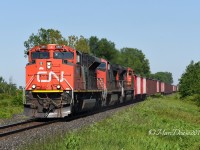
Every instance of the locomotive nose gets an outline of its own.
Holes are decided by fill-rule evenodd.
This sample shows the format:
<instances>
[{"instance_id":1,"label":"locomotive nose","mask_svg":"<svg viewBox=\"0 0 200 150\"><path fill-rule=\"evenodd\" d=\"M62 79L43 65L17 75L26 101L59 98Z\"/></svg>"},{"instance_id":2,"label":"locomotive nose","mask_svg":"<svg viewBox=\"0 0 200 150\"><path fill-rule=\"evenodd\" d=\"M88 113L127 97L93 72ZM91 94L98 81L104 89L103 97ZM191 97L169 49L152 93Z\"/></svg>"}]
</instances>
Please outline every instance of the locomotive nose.
<instances>
[{"instance_id":1,"label":"locomotive nose","mask_svg":"<svg viewBox=\"0 0 200 150\"><path fill-rule=\"evenodd\" d=\"M62 83L64 79L64 71L62 71L60 67L62 64L62 60L51 60L51 61L48 59L41 59L36 61L36 80L37 83L35 84L36 86L37 87L33 89L40 90L61 90L62 88Z\"/></svg>"}]
</instances>

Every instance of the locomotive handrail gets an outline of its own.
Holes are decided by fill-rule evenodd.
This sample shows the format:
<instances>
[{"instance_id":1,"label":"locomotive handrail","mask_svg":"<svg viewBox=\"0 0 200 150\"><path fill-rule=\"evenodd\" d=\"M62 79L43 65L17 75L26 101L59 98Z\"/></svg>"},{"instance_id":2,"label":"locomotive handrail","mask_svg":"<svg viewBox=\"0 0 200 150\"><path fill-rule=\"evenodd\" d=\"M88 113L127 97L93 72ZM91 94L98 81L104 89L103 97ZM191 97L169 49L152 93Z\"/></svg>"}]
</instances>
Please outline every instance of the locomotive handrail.
<instances>
[{"instance_id":1,"label":"locomotive handrail","mask_svg":"<svg viewBox=\"0 0 200 150\"><path fill-rule=\"evenodd\" d=\"M102 84L101 80L102 82L101 78L97 78L97 80L100 84L101 88L104 89L104 85L102 85Z\"/></svg>"},{"instance_id":2,"label":"locomotive handrail","mask_svg":"<svg viewBox=\"0 0 200 150\"><path fill-rule=\"evenodd\" d=\"M23 88L23 93L22 97L23 103L24 105L26 103L25 94L25 88Z\"/></svg>"},{"instance_id":3,"label":"locomotive handrail","mask_svg":"<svg viewBox=\"0 0 200 150\"><path fill-rule=\"evenodd\" d=\"M71 89L72 91L72 97L71 101L74 102L74 89L73 88L65 78L63 78L64 80L68 85Z\"/></svg>"},{"instance_id":4,"label":"locomotive handrail","mask_svg":"<svg viewBox=\"0 0 200 150\"><path fill-rule=\"evenodd\" d=\"M102 78L97 78L97 82L98 80L101 85L101 81L103 85L102 88L103 86L103 92L102 93L104 100L107 96L107 89L105 85L104 81L102 81Z\"/></svg>"},{"instance_id":5,"label":"locomotive handrail","mask_svg":"<svg viewBox=\"0 0 200 150\"><path fill-rule=\"evenodd\" d=\"M26 104L25 91L28 86L29 86L34 79L34 74L30 79L26 85L26 86L23 90L23 104Z\"/></svg>"},{"instance_id":6,"label":"locomotive handrail","mask_svg":"<svg viewBox=\"0 0 200 150\"><path fill-rule=\"evenodd\" d=\"M34 78L34 74L30 79L26 85L25 89L30 85Z\"/></svg>"},{"instance_id":7,"label":"locomotive handrail","mask_svg":"<svg viewBox=\"0 0 200 150\"><path fill-rule=\"evenodd\" d=\"M120 88L121 86L121 94L124 98L124 80L120 80L119 83Z\"/></svg>"}]
</instances>

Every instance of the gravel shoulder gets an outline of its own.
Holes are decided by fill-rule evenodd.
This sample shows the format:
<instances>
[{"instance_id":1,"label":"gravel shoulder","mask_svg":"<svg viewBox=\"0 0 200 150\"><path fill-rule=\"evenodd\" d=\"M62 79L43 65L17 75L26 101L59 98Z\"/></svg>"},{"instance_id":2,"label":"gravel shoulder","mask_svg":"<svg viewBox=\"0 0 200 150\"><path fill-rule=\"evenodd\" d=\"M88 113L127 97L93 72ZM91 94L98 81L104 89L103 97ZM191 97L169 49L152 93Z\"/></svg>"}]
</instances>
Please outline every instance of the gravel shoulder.
<instances>
[{"instance_id":1,"label":"gravel shoulder","mask_svg":"<svg viewBox=\"0 0 200 150\"><path fill-rule=\"evenodd\" d=\"M0 127L3 126L9 125L10 124L22 122L28 119L30 119L30 118L26 116L22 113L20 114L13 115L13 117L9 119L0 119Z\"/></svg>"}]
</instances>

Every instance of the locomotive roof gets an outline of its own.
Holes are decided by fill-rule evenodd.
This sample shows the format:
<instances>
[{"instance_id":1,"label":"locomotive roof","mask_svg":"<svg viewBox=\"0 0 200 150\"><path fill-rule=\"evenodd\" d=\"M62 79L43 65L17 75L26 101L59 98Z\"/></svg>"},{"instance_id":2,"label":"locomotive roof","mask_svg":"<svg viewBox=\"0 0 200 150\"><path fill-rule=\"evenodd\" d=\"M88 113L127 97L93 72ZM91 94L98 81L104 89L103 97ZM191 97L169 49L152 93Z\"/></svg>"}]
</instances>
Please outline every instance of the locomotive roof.
<instances>
[{"instance_id":1,"label":"locomotive roof","mask_svg":"<svg viewBox=\"0 0 200 150\"><path fill-rule=\"evenodd\" d=\"M29 51L33 51L48 50L65 50L72 51L76 50L68 46L55 44L48 44L46 45L39 45L34 47L29 50Z\"/></svg>"}]
</instances>

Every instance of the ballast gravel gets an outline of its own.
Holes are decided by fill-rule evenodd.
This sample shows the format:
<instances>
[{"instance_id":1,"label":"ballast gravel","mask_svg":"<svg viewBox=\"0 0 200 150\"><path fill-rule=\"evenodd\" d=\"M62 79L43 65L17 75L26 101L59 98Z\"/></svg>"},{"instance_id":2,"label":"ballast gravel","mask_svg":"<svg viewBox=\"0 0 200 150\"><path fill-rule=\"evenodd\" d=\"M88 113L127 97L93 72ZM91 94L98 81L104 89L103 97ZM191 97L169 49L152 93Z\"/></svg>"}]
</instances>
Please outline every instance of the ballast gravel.
<instances>
[{"instance_id":1,"label":"ballast gravel","mask_svg":"<svg viewBox=\"0 0 200 150\"><path fill-rule=\"evenodd\" d=\"M65 133L76 129L80 129L81 127L88 126L94 123L102 120L115 114L115 113L120 111L128 107L132 106L132 104L124 106L123 106L111 109L94 114L90 115L70 121L57 122L52 124L33 129L25 131L25 132L12 135L2 139L0 136L0 150L14 150L19 149L19 148L28 144L34 143L36 141L41 141L47 139L45 138L53 137L57 133ZM14 120L10 119L10 120L0 124L0 126L3 126L5 124L16 123L16 119L14 117ZM21 115L22 118L20 119L19 115L17 118L18 118L17 122L21 122L19 120L23 121L25 116Z\"/></svg>"}]
</instances>

